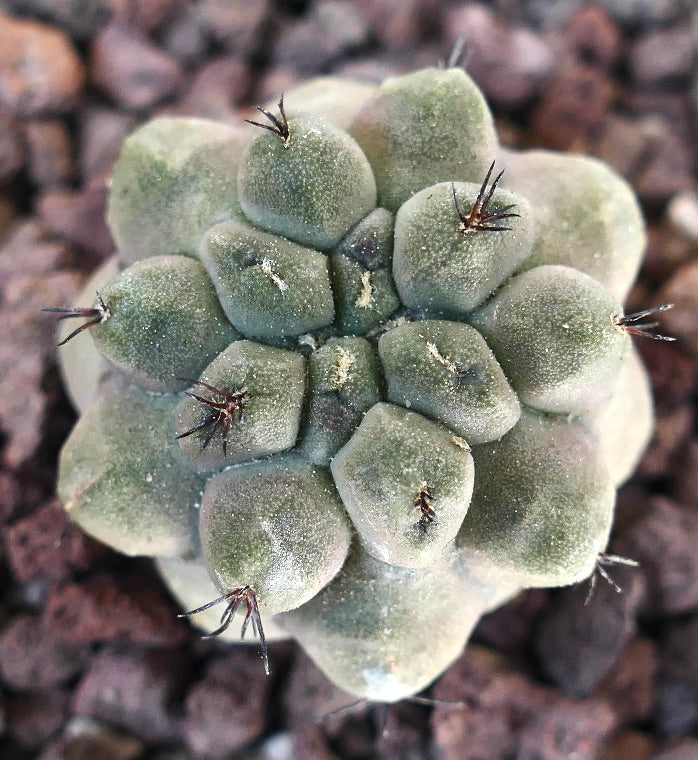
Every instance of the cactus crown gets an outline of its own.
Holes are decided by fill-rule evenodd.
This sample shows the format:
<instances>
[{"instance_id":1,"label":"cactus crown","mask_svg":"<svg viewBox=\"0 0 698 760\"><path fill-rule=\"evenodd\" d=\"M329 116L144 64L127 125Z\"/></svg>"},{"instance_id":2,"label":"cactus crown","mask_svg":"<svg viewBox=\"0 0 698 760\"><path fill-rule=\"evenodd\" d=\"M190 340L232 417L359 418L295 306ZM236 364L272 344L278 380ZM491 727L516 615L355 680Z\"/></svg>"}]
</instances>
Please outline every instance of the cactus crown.
<instances>
[{"instance_id":1,"label":"cactus crown","mask_svg":"<svg viewBox=\"0 0 698 760\"><path fill-rule=\"evenodd\" d=\"M62 345L87 329L92 337L70 341L61 354L68 387L83 413L61 454L59 492L74 521L123 553L153 555L167 583L199 626L224 633L239 610L262 641L292 634L338 685L360 696L391 702L421 690L457 657L479 617L523 587L571 584L591 575L607 545L617 485L629 475L648 438L653 420L647 380L627 333L651 334L650 311L623 316L621 305L637 273L645 232L635 198L626 184L597 160L542 152L513 153L500 148L484 97L462 69L427 69L371 87L337 79L313 81L280 98L277 113L258 107L265 120L240 129L195 119L159 118L129 137L114 170L108 217L119 255L87 285L86 298L98 288L97 304L50 310L87 321L60 341ZM212 620L218 602L227 605L219 622Z\"/></svg>"}]
</instances>

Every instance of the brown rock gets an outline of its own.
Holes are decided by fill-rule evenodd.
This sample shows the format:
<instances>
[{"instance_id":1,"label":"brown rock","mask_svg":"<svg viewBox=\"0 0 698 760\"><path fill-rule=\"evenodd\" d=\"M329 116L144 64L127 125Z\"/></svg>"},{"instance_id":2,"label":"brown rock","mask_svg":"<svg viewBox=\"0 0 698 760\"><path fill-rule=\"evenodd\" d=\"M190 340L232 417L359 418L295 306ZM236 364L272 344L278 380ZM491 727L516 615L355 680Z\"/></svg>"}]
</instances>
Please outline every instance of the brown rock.
<instances>
[{"instance_id":1,"label":"brown rock","mask_svg":"<svg viewBox=\"0 0 698 760\"><path fill-rule=\"evenodd\" d=\"M192 115L224 121L232 121L235 117L235 107L243 101L247 94L251 83L251 74L248 64L238 57L226 56L210 61L197 71L190 83L183 91L183 96L175 111L182 115Z\"/></svg>"},{"instance_id":2,"label":"brown rock","mask_svg":"<svg viewBox=\"0 0 698 760\"><path fill-rule=\"evenodd\" d=\"M286 720L290 728L296 729L309 724L321 722L329 726L334 723L334 713L356 702L355 698L335 686L314 664L302 650L298 650L292 669L287 690L284 696L283 706Z\"/></svg>"},{"instance_id":3,"label":"brown rock","mask_svg":"<svg viewBox=\"0 0 698 760\"><path fill-rule=\"evenodd\" d=\"M9 687L19 690L47 690L66 683L81 671L89 658L89 654L84 648L70 645L56 638L51 630L44 627L36 616L25 613L15 617L5 627L0 634L0 680Z\"/></svg>"},{"instance_id":4,"label":"brown rock","mask_svg":"<svg viewBox=\"0 0 698 760\"><path fill-rule=\"evenodd\" d=\"M118 156L124 140L137 127L137 119L132 115L119 110L96 105L88 105L80 112L80 152L78 157L81 176L84 182L97 177L106 176Z\"/></svg>"},{"instance_id":5,"label":"brown rock","mask_svg":"<svg viewBox=\"0 0 698 760\"><path fill-rule=\"evenodd\" d=\"M16 116L34 117L67 111L75 105L84 81L84 69L79 57L69 40L62 32L40 23L0 16L0 103Z\"/></svg>"},{"instance_id":6,"label":"brown rock","mask_svg":"<svg viewBox=\"0 0 698 760\"><path fill-rule=\"evenodd\" d=\"M69 692L55 690L38 693L17 694L7 698L6 703L7 727L7 735L23 747L27 749L39 749L45 741L60 730L69 714Z\"/></svg>"},{"instance_id":7,"label":"brown rock","mask_svg":"<svg viewBox=\"0 0 698 760\"><path fill-rule=\"evenodd\" d=\"M698 512L658 495L649 500L647 514L632 525L619 538L620 552L639 561L646 579L648 592L643 611L650 615L679 614L698 608L698 553L696 549L698 542Z\"/></svg>"},{"instance_id":8,"label":"brown rock","mask_svg":"<svg viewBox=\"0 0 698 760\"><path fill-rule=\"evenodd\" d=\"M614 709L623 724L642 723L650 718L654 704L656 692L655 685L659 665L656 644L651 640L637 637L627 644L621 653L615 665L600 685L596 695L605 698Z\"/></svg>"},{"instance_id":9,"label":"brown rock","mask_svg":"<svg viewBox=\"0 0 698 760\"><path fill-rule=\"evenodd\" d=\"M655 719L661 731L668 735L688 734L698 729L698 617L694 616L684 621L670 623L666 628L661 648L661 656L662 668L659 679L655 713Z\"/></svg>"},{"instance_id":10,"label":"brown rock","mask_svg":"<svg viewBox=\"0 0 698 760\"><path fill-rule=\"evenodd\" d=\"M24 137L27 145L29 178L37 185L42 188L47 189L64 186L72 181L74 174L74 167L71 140L64 122L57 119L38 121L29 121L24 126Z\"/></svg>"},{"instance_id":11,"label":"brown rock","mask_svg":"<svg viewBox=\"0 0 698 760\"><path fill-rule=\"evenodd\" d=\"M21 15L41 18L62 29L70 36L80 40L90 39L100 27L104 25L112 14L115 0L66 0L11 0L10 4L13 10Z\"/></svg>"},{"instance_id":12,"label":"brown rock","mask_svg":"<svg viewBox=\"0 0 698 760\"><path fill-rule=\"evenodd\" d=\"M616 663L621 652L635 631L635 616L644 592L643 579L636 569L619 565L603 567L622 593L597 575L593 590L585 584L562 590L554 596L552 604L541 619L535 639L535 645L538 658L545 672L564 693L571 696L588 696Z\"/></svg>"},{"instance_id":13,"label":"brown rock","mask_svg":"<svg viewBox=\"0 0 698 760\"><path fill-rule=\"evenodd\" d=\"M51 322L38 312L41 308L69 304L78 288L79 276L73 272L60 270L62 263L69 260L69 251L66 245L53 242L42 227L34 221L16 226L0 248L0 320L4 326L0 336L0 428L7 436L4 449L4 457L8 466L16 467L34 453L41 437L41 424L48 399L42 384L46 364L55 354L55 341Z\"/></svg>"},{"instance_id":14,"label":"brown rock","mask_svg":"<svg viewBox=\"0 0 698 760\"><path fill-rule=\"evenodd\" d=\"M61 737L50 742L38 756L37 760L136 760L143 757L143 744L137 739L111 729L94 721L78 717L70 720Z\"/></svg>"},{"instance_id":15,"label":"brown rock","mask_svg":"<svg viewBox=\"0 0 698 760\"><path fill-rule=\"evenodd\" d=\"M45 226L51 231L88 252L95 254L100 258L104 258L114 251L114 244L105 220L105 215L108 193L107 181L97 178L78 191L60 190L50 191L39 197L36 203L37 212Z\"/></svg>"},{"instance_id":16,"label":"brown rock","mask_svg":"<svg viewBox=\"0 0 698 760\"><path fill-rule=\"evenodd\" d=\"M513 656L522 653L530 644L530 637L534 621L549 600L548 591L540 589L533 589L522 592L505 605L494 610L481 618L477 625L474 635L477 640L493 648Z\"/></svg>"},{"instance_id":17,"label":"brown rock","mask_svg":"<svg viewBox=\"0 0 698 760\"><path fill-rule=\"evenodd\" d=\"M613 735L605 745L600 756L604 760L652 760L657 744L651 737L638 731L622 730Z\"/></svg>"},{"instance_id":18,"label":"brown rock","mask_svg":"<svg viewBox=\"0 0 698 760\"><path fill-rule=\"evenodd\" d=\"M660 116L650 116L642 119L641 123L648 140L647 151L634 179L634 185L642 200L651 205L661 205L678 193L695 188L691 170L694 159L692 147L676 134L675 130L668 120Z\"/></svg>"},{"instance_id":19,"label":"brown rock","mask_svg":"<svg viewBox=\"0 0 698 760\"><path fill-rule=\"evenodd\" d=\"M192 753L216 760L221 760L261 736L264 726L264 708L269 688L269 680L265 675L257 652L239 647L230 649L229 653L215 658L209 662L204 678L193 686L187 695L185 703L186 714L183 727L186 742Z\"/></svg>"},{"instance_id":20,"label":"brown rock","mask_svg":"<svg viewBox=\"0 0 698 760\"><path fill-rule=\"evenodd\" d=\"M134 643L157 646L176 646L187 638L189 632L186 623L176 617L177 612L162 593L154 577L141 572L130 576L96 575L79 584L75 583L52 589L49 594L43 616L43 624L52 629L58 638L74 644L105 643Z\"/></svg>"},{"instance_id":21,"label":"brown rock","mask_svg":"<svg viewBox=\"0 0 698 760\"><path fill-rule=\"evenodd\" d=\"M653 760L694 760L698 755L698 739L692 738L688 738L677 741L679 743L672 743L672 746L655 755Z\"/></svg>"},{"instance_id":22,"label":"brown rock","mask_svg":"<svg viewBox=\"0 0 698 760\"><path fill-rule=\"evenodd\" d=\"M465 38L464 56L468 72L483 90L490 100L507 108L519 108L538 94L553 72L553 52L543 38L524 28L516 28L497 21L496 15L485 6L478 3L469 3L463 6L451 8L446 15L447 42L451 50L461 35Z\"/></svg>"},{"instance_id":23,"label":"brown rock","mask_svg":"<svg viewBox=\"0 0 698 760\"><path fill-rule=\"evenodd\" d=\"M344 3L333 0L327 0L314 6L303 19L286 27L279 36L274 46L273 59L276 65L290 68L309 75L319 73L325 70L344 55L359 47L367 40L368 30L357 4Z\"/></svg>"},{"instance_id":24,"label":"brown rock","mask_svg":"<svg viewBox=\"0 0 698 760\"><path fill-rule=\"evenodd\" d=\"M672 480L672 494L678 502L698 511L698 439L694 437L686 445L680 466L676 468L676 472Z\"/></svg>"},{"instance_id":25,"label":"brown rock","mask_svg":"<svg viewBox=\"0 0 698 760\"><path fill-rule=\"evenodd\" d=\"M320 727L309 724L305 730L293 732L291 735L292 743L292 758L303 758L303 760L338 760L337 756L332 752Z\"/></svg>"},{"instance_id":26,"label":"brown rock","mask_svg":"<svg viewBox=\"0 0 698 760\"><path fill-rule=\"evenodd\" d=\"M654 479L668 476L673 470L674 465L682 460L687 442L692 432L696 416L695 408L692 403L686 402L672 409L658 409L656 418L653 438L637 469L637 474L641 477Z\"/></svg>"},{"instance_id":27,"label":"brown rock","mask_svg":"<svg viewBox=\"0 0 698 760\"><path fill-rule=\"evenodd\" d=\"M584 147L591 131L597 128L603 123L609 108L612 96L611 84L603 73L596 68L569 61L545 89L541 102L532 115L531 126L536 142L548 147L562 150Z\"/></svg>"},{"instance_id":28,"label":"brown rock","mask_svg":"<svg viewBox=\"0 0 698 760\"><path fill-rule=\"evenodd\" d=\"M644 86L656 85L666 80L686 78L692 74L696 55L696 44L692 33L689 29L677 28L652 32L638 39L631 47L629 53L630 73L634 80Z\"/></svg>"},{"instance_id":29,"label":"brown rock","mask_svg":"<svg viewBox=\"0 0 698 760\"><path fill-rule=\"evenodd\" d=\"M595 760L604 740L614 726L614 715L608 705L597 699L575 700L560 697L554 690L533 683L521 673L515 671L496 655L471 646L435 686L432 696L453 703L463 702L462 710L453 705L436 705L430 718L435 743L444 760L507 760L512 757L535 758L542 760L568 760L573 757L583 760Z\"/></svg>"},{"instance_id":30,"label":"brown rock","mask_svg":"<svg viewBox=\"0 0 698 760\"><path fill-rule=\"evenodd\" d=\"M607 71L613 68L622 53L623 39L621 31L611 17L601 8L595 5L583 7L571 15L563 31L563 45L582 63L595 65Z\"/></svg>"},{"instance_id":31,"label":"brown rock","mask_svg":"<svg viewBox=\"0 0 698 760\"><path fill-rule=\"evenodd\" d=\"M662 315L663 331L679 339L681 349L688 349L693 355L698 355L698 259L681 267L663 287L657 297L661 303L674 303L674 308Z\"/></svg>"},{"instance_id":32,"label":"brown rock","mask_svg":"<svg viewBox=\"0 0 698 760\"><path fill-rule=\"evenodd\" d=\"M10 566L16 579L21 583L27 583L41 577L49 578L54 581L61 580L68 576L75 570L85 571L99 558L106 554L106 548L88 536L75 525L68 521L62 505L57 500L52 500L29 515L8 527L5 536L5 549Z\"/></svg>"},{"instance_id":33,"label":"brown rock","mask_svg":"<svg viewBox=\"0 0 698 760\"><path fill-rule=\"evenodd\" d=\"M206 57L208 46L208 36L197 6L190 4L184 4L171 14L161 32L160 37L164 49L171 55L182 63L194 67L202 63ZM254 9L257 4L248 4L248 8Z\"/></svg>"},{"instance_id":34,"label":"brown rock","mask_svg":"<svg viewBox=\"0 0 698 760\"><path fill-rule=\"evenodd\" d=\"M357 0L354 4L364 19L374 37L379 40L381 44L390 49L405 48L416 45L421 41L437 34L441 27L444 4L437 0L383 0L379 3L369 0Z\"/></svg>"},{"instance_id":35,"label":"brown rock","mask_svg":"<svg viewBox=\"0 0 698 760\"><path fill-rule=\"evenodd\" d=\"M177 0L109 0L114 9L113 21L131 27L146 33L154 32L164 23L173 11Z\"/></svg>"},{"instance_id":36,"label":"brown rock","mask_svg":"<svg viewBox=\"0 0 698 760\"><path fill-rule=\"evenodd\" d=\"M177 92L182 83L183 72L179 63L156 46L135 29L112 22L100 32L93 42L91 50L91 75L93 84L125 108L134 110L151 108Z\"/></svg>"},{"instance_id":37,"label":"brown rock","mask_svg":"<svg viewBox=\"0 0 698 760\"><path fill-rule=\"evenodd\" d=\"M200 0L195 7L204 28L221 44L228 50L239 56L246 56L257 48L262 39L263 31L268 23L272 8L272 0L257 0L253 3L248 0Z\"/></svg>"},{"instance_id":38,"label":"brown rock","mask_svg":"<svg viewBox=\"0 0 698 760\"><path fill-rule=\"evenodd\" d=\"M0 108L0 184L8 184L21 169L25 160L25 151L20 139L19 130L16 123L4 108Z\"/></svg>"},{"instance_id":39,"label":"brown rock","mask_svg":"<svg viewBox=\"0 0 698 760\"><path fill-rule=\"evenodd\" d=\"M185 663L181 653L174 651L146 651L135 649L124 651L105 649L94 658L76 689L73 701L73 714L101 719L116 727L127 730L149 743L173 743L181 738L178 717L173 714L170 706L181 691L186 671Z\"/></svg>"},{"instance_id":40,"label":"brown rock","mask_svg":"<svg viewBox=\"0 0 698 760\"><path fill-rule=\"evenodd\" d=\"M636 120L610 113L590 145L591 152L597 157L603 160L624 176L632 178L638 170L648 148L648 138L640 123Z\"/></svg>"},{"instance_id":41,"label":"brown rock","mask_svg":"<svg viewBox=\"0 0 698 760\"><path fill-rule=\"evenodd\" d=\"M651 378L653 388L656 395L661 401L663 408L676 408L689 400L695 391L698 379L693 362L685 354L680 343L672 343L650 340L638 340L636 344ZM663 324L660 329L662 333L669 333L667 327ZM660 315L662 323L665 315Z\"/></svg>"}]
</instances>

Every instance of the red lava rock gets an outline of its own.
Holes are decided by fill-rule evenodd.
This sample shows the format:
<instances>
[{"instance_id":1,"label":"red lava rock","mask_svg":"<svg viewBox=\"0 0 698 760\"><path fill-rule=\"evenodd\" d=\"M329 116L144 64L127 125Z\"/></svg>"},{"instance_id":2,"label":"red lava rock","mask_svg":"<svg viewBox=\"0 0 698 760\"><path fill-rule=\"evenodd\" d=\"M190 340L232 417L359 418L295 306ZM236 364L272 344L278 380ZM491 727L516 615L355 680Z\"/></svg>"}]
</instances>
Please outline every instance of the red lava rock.
<instances>
[{"instance_id":1,"label":"red lava rock","mask_svg":"<svg viewBox=\"0 0 698 760\"><path fill-rule=\"evenodd\" d=\"M0 336L0 430L4 431L6 438L3 454L7 465L13 469L33 454L41 438L41 425L47 401L42 385L46 364L55 354L54 332L39 311L43 307L70 303L79 286L79 277L75 272L61 271L62 263L70 258L68 248L51 240L43 227L35 222L26 222L16 226L0 248L0 322L4 325Z\"/></svg>"},{"instance_id":2,"label":"red lava rock","mask_svg":"<svg viewBox=\"0 0 698 760\"><path fill-rule=\"evenodd\" d=\"M25 151L20 139L19 130L16 123L4 108L0 108L0 184L8 184L20 170L24 164L25 158Z\"/></svg>"},{"instance_id":3,"label":"red lava rock","mask_svg":"<svg viewBox=\"0 0 698 760\"><path fill-rule=\"evenodd\" d=\"M42 626L38 617L25 613L14 617L0 632L0 680L9 687L20 690L47 689L64 684L80 672L88 661L89 655L85 648L70 645L56 638L50 629Z\"/></svg>"},{"instance_id":4,"label":"red lava rock","mask_svg":"<svg viewBox=\"0 0 698 760\"><path fill-rule=\"evenodd\" d=\"M242 59L231 56L224 56L210 61L197 71L188 87L183 90L183 96L176 110L180 115L192 115L224 121L232 121L235 117L235 106L242 102L248 91L251 81L251 74L248 64Z\"/></svg>"},{"instance_id":5,"label":"red lava rock","mask_svg":"<svg viewBox=\"0 0 698 760\"><path fill-rule=\"evenodd\" d=\"M155 31L164 23L172 12L176 4L176 0L109 0L115 11L113 18L116 22L149 33Z\"/></svg>"},{"instance_id":6,"label":"red lava rock","mask_svg":"<svg viewBox=\"0 0 698 760\"><path fill-rule=\"evenodd\" d=\"M375 748L379 757L386 760L401 760L405 758L419 758L426 757L428 753L429 735L428 711L422 706L404 701L393 705L385 706L385 721L383 729L379 734Z\"/></svg>"},{"instance_id":7,"label":"red lava rock","mask_svg":"<svg viewBox=\"0 0 698 760\"><path fill-rule=\"evenodd\" d=\"M298 650L289 679L289 684L284 696L283 706L287 723L293 729L319 722L329 726L334 722L333 713L356 702L356 698L341 690L329 681L302 650Z\"/></svg>"},{"instance_id":8,"label":"red lava rock","mask_svg":"<svg viewBox=\"0 0 698 760\"><path fill-rule=\"evenodd\" d=\"M261 41L265 27L268 23L272 8L272 0L256 0L252 3L247 0L200 0L196 4L196 13L200 16L202 25L223 47L239 56L244 56L255 50Z\"/></svg>"},{"instance_id":9,"label":"red lava rock","mask_svg":"<svg viewBox=\"0 0 698 760\"><path fill-rule=\"evenodd\" d=\"M553 602L540 621L535 639L536 652L544 671L564 693L570 696L588 696L616 663L620 653L636 630L635 616L644 591L643 579L637 569L620 565L603 567L623 593L619 593L598 574L592 591L586 583L562 590L554 596Z\"/></svg>"},{"instance_id":10,"label":"red lava rock","mask_svg":"<svg viewBox=\"0 0 698 760\"><path fill-rule=\"evenodd\" d=\"M100 178L96 178L78 191L55 190L40 196L36 204L38 214L46 227L67 240L102 258L113 252L114 244L105 220L105 215L108 193L107 183Z\"/></svg>"},{"instance_id":11,"label":"red lava rock","mask_svg":"<svg viewBox=\"0 0 698 760\"><path fill-rule=\"evenodd\" d=\"M653 760L694 760L698 755L698 739L688 738L680 741L669 748L655 755Z\"/></svg>"},{"instance_id":12,"label":"red lava rock","mask_svg":"<svg viewBox=\"0 0 698 760\"><path fill-rule=\"evenodd\" d=\"M620 731L613 735L605 745L599 757L605 760L652 760L657 746L656 742L648 735L637 731L632 731L627 730Z\"/></svg>"},{"instance_id":13,"label":"red lava rock","mask_svg":"<svg viewBox=\"0 0 698 760\"><path fill-rule=\"evenodd\" d=\"M634 178L634 186L643 201L650 205L661 205L678 193L695 188L691 170L694 158L691 146L677 135L667 119L660 116L651 116L642 119L642 125L648 139L648 147L641 166Z\"/></svg>"},{"instance_id":14,"label":"red lava rock","mask_svg":"<svg viewBox=\"0 0 698 760\"><path fill-rule=\"evenodd\" d=\"M676 500L686 506L698 511L698 439L692 438L690 442L686 445L683 459L681 465L677 470L675 477L672 480L673 495Z\"/></svg>"},{"instance_id":15,"label":"red lava rock","mask_svg":"<svg viewBox=\"0 0 698 760\"><path fill-rule=\"evenodd\" d=\"M343 55L360 46L367 40L368 32L357 3L349 4L327 0L312 8L302 20L288 26L280 35L275 44L273 58L275 64L309 74L317 73L329 67Z\"/></svg>"},{"instance_id":16,"label":"red lava rock","mask_svg":"<svg viewBox=\"0 0 698 760\"><path fill-rule=\"evenodd\" d=\"M672 470L674 464L683 458L686 444L693 430L696 416L695 408L691 402L687 402L673 409L658 409L655 424L654 436L637 469L637 474L644 478L658 478L667 476Z\"/></svg>"},{"instance_id":17,"label":"red lava rock","mask_svg":"<svg viewBox=\"0 0 698 760\"><path fill-rule=\"evenodd\" d=\"M163 47L168 53L185 65L196 66L206 59L208 43L207 33L198 10L198 5L184 4L171 14L159 36ZM255 8L250 3L247 8Z\"/></svg>"},{"instance_id":18,"label":"red lava rock","mask_svg":"<svg viewBox=\"0 0 698 760\"><path fill-rule=\"evenodd\" d=\"M134 573L129 576L121 576L102 574L93 576L81 583L68 584L50 591L43 614L43 624L51 629L59 639L75 644L106 643L128 643L152 646L176 646L188 637L188 628L186 623L176 617L177 613L158 588L155 581Z\"/></svg>"},{"instance_id":19,"label":"red lava rock","mask_svg":"<svg viewBox=\"0 0 698 760\"><path fill-rule=\"evenodd\" d=\"M435 34L441 26L444 4L437 0L383 0L379 4L372 0L356 0L355 5L375 38L388 49L405 48L416 45L421 41Z\"/></svg>"},{"instance_id":20,"label":"red lava rock","mask_svg":"<svg viewBox=\"0 0 698 760\"><path fill-rule=\"evenodd\" d=\"M65 691L47 691L40 693L28 693L12 695L6 699L7 735L26 749L36 749L42 746L45 741L60 730L69 714L69 693Z\"/></svg>"},{"instance_id":21,"label":"red lava rock","mask_svg":"<svg viewBox=\"0 0 698 760\"><path fill-rule=\"evenodd\" d=\"M657 297L663 303L674 303L674 308L662 315L662 322L663 330L668 334L678 338L682 348L690 350L693 354L698 355L698 260L691 262L680 268L662 288Z\"/></svg>"},{"instance_id":22,"label":"red lava rock","mask_svg":"<svg viewBox=\"0 0 698 760\"><path fill-rule=\"evenodd\" d=\"M101 719L116 727L125 729L149 743L173 743L181 738L178 716L174 715L170 707L181 691L186 670L184 658L177 651L144 651L140 650L116 651L105 649L94 658L76 689L73 701L73 714Z\"/></svg>"},{"instance_id":23,"label":"red lava rock","mask_svg":"<svg viewBox=\"0 0 698 760\"><path fill-rule=\"evenodd\" d=\"M637 172L648 150L648 138L646 134L638 120L615 114L609 114L589 147L593 155L603 160L624 176L631 177Z\"/></svg>"},{"instance_id":24,"label":"red lava rock","mask_svg":"<svg viewBox=\"0 0 698 760\"><path fill-rule=\"evenodd\" d=\"M84 70L81 60L66 35L56 29L33 21L19 20L0 15L0 102L14 115L28 117L42 116L65 111L74 106L84 83Z\"/></svg>"},{"instance_id":25,"label":"red lava rock","mask_svg":"<svg viewBox=\"0 0 698 760\"><path fill-rule=\"evenodd\" d=\"M291 733L292 745L292 758L303 758L303 760L339 760L337 756L331 750L326 740L320 727L310 725L304 730Z\"/></svg>"},{"instance_id":26,"label":"red lava rock","mask_svg":"<svg viewBox=\"0 0 698 760\"><path fill-rule=\"evenodd\" d=\"M78 717L70 720L61 737L50 742L36 760L136 760L143 757L144 748L142 742L134 738L91 720Z\"/></svg>"},{"instance_id":27,"label":"red lava rock","mask_svg":"<svg viewBox=\"0 0 698 760\"><path fill-rule=\"evenodd\" d=\"M125 139L137 127L137 121L134 116L115 109L97 105L89 105L80 112L80 144L79 165L81 178L85 181L106 175L116 160Z\"/></svg>"},{"instance_id":28,"label":"red lava rock","mask_svg":"<svg viewBox=\"0 0 698 760\"><path fill-rule=\"evenodd\" d=\"M652 640L636 638L626 645L613 668L601 683L596 694L609 702L622 723L627 724L644 722L650 718L654 704L656 691L655 684L659 665L656 645Z\"/></svg>"},{"instance_id":29,"label":"red lava rock","mask_svg":"<svg viewBox=\"0 0 698 760\"><path fill-rule=\"evenodd\" d=\"M553 52L543 38L524 28L515 28L497 21L496 15L485 6L478 3L470 3L449 10L446 17L447 43L451 49L462 34L465 39L464 56L469 73L484 91L488 99L507 108L519 108L538 94L553 72Z\"/></svg>"},{"instance_id":30,"label":"red lava rock","mask_svg":"<svg viewBox=\"0 0 698 760\"><path fill-rule=\"evenodd\" d=\"M91 75L94 85L106 93L117 103L127 109L143 109L150 108L166 99L175 95L182 83L183 72L180 64L133 28L113 23L103 29L93 41L91 51Z\"/></svg>"},{"instance_id":31,"label":"red lava rock","mask_svg":"<svg viewBox=\"0 0 698 760\"><path fill-rule=\"evenodd\" d=\"M693 362L684 354L680 343L672 343L650 340L638 340L636 344L638 348L651 379L655 394L662 401L662 405L666 408L676 408L689 400L695 391L698 379ZM660 331L664 333L670 332L663 323ZM660 315L662 322L664 322L664 315Z\"/></svg>"},{"instance_id":32,"label":"red lava rock","mask_svg":"<svg viewBox=\"0 0 698 760\"><path fill-rule=\"evenodd\" d=\"M533 589L522 592L504 606L498 608L484 616L478 623L473 635L474 639L500 651L505 652L513 656L519 654L528 646L532 627L535 619L548 602L549 596L547 590Z\"/></svg>"},{"instance_id":33,"label":"red lava rock","mask_svg":"<svg viewBox=\"0 0 698 760\"><path fill-rule=\"evenodd\" d=\"M555 78L545 88L540 105L534 110L531 120L531 125L536 141L543 143L547 147L557 149L579 148L584 146L590 132L602 124L607 114L612 96L611 84L604 74L594 67L569 61Z\"/></svg>"},{"instance_id":34,"label":"red lava rock","mask_svg":"<svg viewBox=\"0 0 698 760\"><path fill-rule=\"evenodd\" d=\"M4 541L6 554L13 573L17 580L24 584L43 576L55 581L66 578L75 570L85 571L98 559L105 555L107 550L103 545L92 539L76 526L68 521L62 505L58 501L53 500L7 528Z\"/></svg>"},{"instance_id":35,"label":"red lava rock","mask_svg":"<svg viewBox=\"0 0 698 760\"><path fill-rule=\"evenodd\" d=\"M20 485L16 478L9 472L0 470L0 523L6 522L15 512L18 508L21 502Z\"/></svg>"},{"instance_id":36,"label":"red lava rock","mask_svg":"<svg viewBox=\"0 0 698 760\"><path fill-rule=\"evenodd\" d=\"M644 86L656 85L665 80L689 77L694 69L696 46L691 29L678 28L653 32L640 38L632 45L628 56L631 75L635 81Z\"/></svg>"},{"instance_id":37,"label":"red lava rock","mask_svg":"<svg viewBox=\"0 0 698 760\"><path fill-rule=\"evenodd\" d=\"M661 649L662 670L660 674L655 714L655 719L663 733L670 735L693 733L698 727L698 617L694 615L688 620L670 623L666 629Z\"/></svg>"},{"instance_id":38,"label":"red lava rock","mask_svg":"<svg viewBox=\"0 0 698 760\"><path fill-rule=\"evenodd\" d=\"M203 679L190 689L185 702L186 714L183 725L185 741L192 752L216 760L221 760L261 736L264 726L265 705L270 681L265 675L257 652L238 647L231 649L226 655L218 656L209 662Z\"/></svg>"},{"instance_id":39,"label":"red lava rock","mask_svg":"<svg viewBox=\"0 0 698 760\"><path fill-rule=\"evenodd\" d=\"M77 39L84 40L93 36L100 27L104 25L112 14L115 0L68 0L12 0L11 5L14 10L22 15L43 18L52 24L61 28L69 35Z\"/></svg>"},{"instance_id":40,"label":"red lava rock","mask_svg":"<svg viewBox=\"0 0 698 760\"><path fill-rule=\"evenodd\" d=\"M67 185L72 181L74 174L74 167L71 140L64 122L57 119L39 121L29 121L24 126L24 137L27 145L28 157L28 170L30 179L38 186L44 188L53 188Z\"/></svg>"},{"instance_id":41,"label":"red lava rock","mask_svg":"<svg viewBox=\"0 0 698 760\"><path fill-rule=\"evenodd\" d=\"M435 744L443 760L508 760L513 757L532 758L539 760L596 760L600 746L615 724L614 714L607 704L598 699L574 700L561 697L553 690L533 683L522 674L513 670L497 655L471 646L452 668L442 677L433 690L433 697L451 702L464 702L462 710L450 705L436 705L430 718Z\"/></svg>"},{"instance_id":42,"label":"red lava rock","mask_svg":"<svg viewBox=\"0 0 698 760\"><path fill-rule=\"evenodd\" d=\"M647 582L647 603L643 605L643 611L651 615L670 615L684 613L698 608L698 553L696 549L698 542L698 512L678 504L665 497L657 495L649 499L646 515L628 528L619 538L619 551L639 561Z\"/></svg>"},{"instance_id":43,"label":"red lava rock","mask_svg":"<svg viewBox=\"0 0 698 760\"><path fill-rule=\"evenodd\" d=\"M583 63L596 65L607 71L613 67L621 55L623 44L623 36L617 25L604 10L596 5L591 5L583 7L571 15L562 33L565 47L577 57Z\"/></svg>"}]
</instances>

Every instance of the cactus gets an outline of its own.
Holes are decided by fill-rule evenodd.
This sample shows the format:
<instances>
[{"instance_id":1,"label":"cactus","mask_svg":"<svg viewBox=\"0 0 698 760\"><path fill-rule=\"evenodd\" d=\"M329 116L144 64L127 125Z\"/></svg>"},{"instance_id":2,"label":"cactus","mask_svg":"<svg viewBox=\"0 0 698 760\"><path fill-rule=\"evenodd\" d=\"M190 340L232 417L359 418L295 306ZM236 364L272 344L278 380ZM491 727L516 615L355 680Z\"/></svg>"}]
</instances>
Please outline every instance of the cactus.
<instances>
[{"instance_id":1,"label":"cactus","mask_svg":"<svg viewBox=\"0 0 698 760\"><path fill-rule=\"evenodd\" d=\"M637 202L625 182L595 159L542 152L517 153L499 149L491 115L479 89L461 69L428 69L371 86L330 79L308 82L237 127L184 118L158 118L128 137L114 170L107 218L118 248L117 259L95 274L83 295L85 305L52 310L85 322L62 332L65 383L82 413L61 454L58 492L73 521L120 552L156 557L159 572L199 626L228 636L236 613L263 640L293 636L336 684L357 696L392 702L422 690L459 655L479 617L525 587L571 585L592 574L608 542L617 486L630 475L653 427L649 385L628 333L652 334L643 313L624 316L621 305L635 278L646 238Z\"/></svg>"}]
</instances>

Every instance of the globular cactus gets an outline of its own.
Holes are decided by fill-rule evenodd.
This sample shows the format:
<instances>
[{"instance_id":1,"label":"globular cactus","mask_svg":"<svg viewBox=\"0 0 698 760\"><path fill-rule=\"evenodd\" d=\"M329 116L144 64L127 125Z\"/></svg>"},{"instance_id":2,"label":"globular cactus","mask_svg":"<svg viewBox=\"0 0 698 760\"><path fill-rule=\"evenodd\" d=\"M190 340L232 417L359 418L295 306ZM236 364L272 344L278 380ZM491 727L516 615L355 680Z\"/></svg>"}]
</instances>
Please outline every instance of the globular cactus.
<instances>
[{"instance_id":1,"label":"globular cactus","mask_svg":"<svg viewBox=\"0 0 698 760\"><path fill-rule=\"evenodd\" d=\"M621 305L636 275L645 240L638 204L625 182L595 159L542 152L516 153L499 148L491 114L479 90L462 69L428 69L371 86L331 78L304 84L246 125L234 127L193 119L160 117L128 138L113 172L108 218L119 253L86 287L87 306L65 308L62 315L87 321L62 340L90 331L62 348L67 388L83 413L62 452L58 490L71 518L121 553L154 556L162 576L200 627L225 631L238 610L262 639L292 635L338 686L359 696L392 702L423 689L457 657L480 616L524 587L571 585L591 575L608 542L617 487L631 472L651 433L652 409L647 378L627 333L648 331L639 314L623 316ZM226 604L220 627L215 604Z\"/></svg>"}]
</instances>

